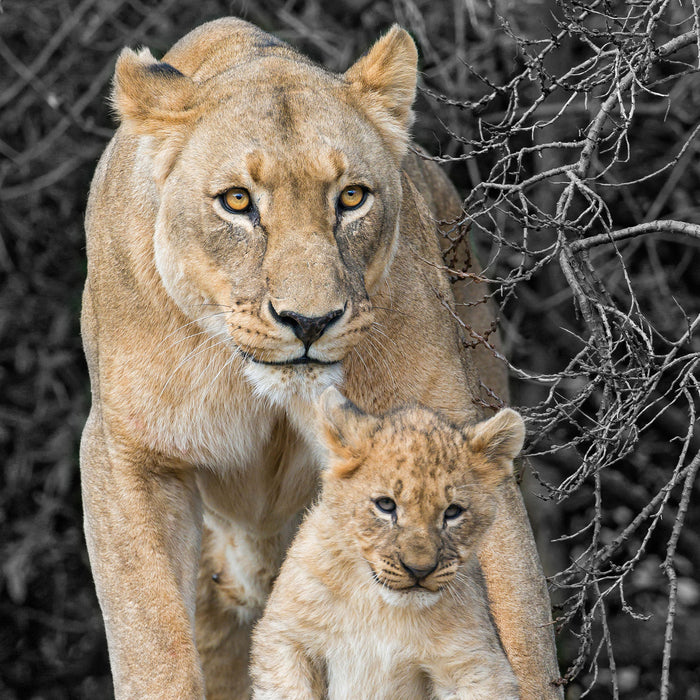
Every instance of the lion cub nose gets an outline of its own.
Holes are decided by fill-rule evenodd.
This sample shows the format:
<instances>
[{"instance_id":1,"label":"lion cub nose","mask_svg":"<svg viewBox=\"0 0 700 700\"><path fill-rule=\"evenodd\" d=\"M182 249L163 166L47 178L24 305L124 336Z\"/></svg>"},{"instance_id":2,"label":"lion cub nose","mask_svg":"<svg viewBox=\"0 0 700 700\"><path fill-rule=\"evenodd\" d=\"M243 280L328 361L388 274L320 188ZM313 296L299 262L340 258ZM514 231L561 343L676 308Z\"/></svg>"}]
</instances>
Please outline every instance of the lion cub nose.
<instances>
[{"instance_id":1,"label":"lion cub nose","mask_svg":"<svg viewBox=\"0 0 700 700\"><path fill-rule=\"evenodd\" d=\"M437 563L430 564L426 566L417 566L412 564L408 564L401 560L400 561L401 565L418 580L422 579L426 577L434 571L437 567Z\"/></svg>"},{"instance_id":2,"label":"lion cub nose","mask_svg":"<svg viewBox=\"0 0 700 700\"><path fill-rule=\"evenodd\" d=\"M271 314L276 321L282 324L289 326L296 336L304 345L306 350L324 333L328 326L332 323L344 313L344 309L337 309L329 313L322 316L312 317L307 317L292 311L284 311L277 312L270 303L270 310Z\"/></svg>"}]
</instances>

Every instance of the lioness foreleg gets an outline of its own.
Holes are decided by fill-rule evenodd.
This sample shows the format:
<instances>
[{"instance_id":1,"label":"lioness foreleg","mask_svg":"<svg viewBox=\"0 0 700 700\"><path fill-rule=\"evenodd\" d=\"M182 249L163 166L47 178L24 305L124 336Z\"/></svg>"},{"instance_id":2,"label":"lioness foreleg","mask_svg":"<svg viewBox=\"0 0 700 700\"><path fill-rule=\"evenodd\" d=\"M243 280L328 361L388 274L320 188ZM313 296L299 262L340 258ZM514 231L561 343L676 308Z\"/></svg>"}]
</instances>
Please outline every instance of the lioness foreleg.
<instances>
[{"instance_id":1,"label":"lioness foreleg","mask_svg":"<svg viewBox=\"0 0 700 700\"><path fill-rule=\"evenodd\" d=\"M294 518L277 532L264 533L262 524L254 531L216 515L205 507L202 550L197 587L196 642L205 676L207 700L247 700L250 695L249 666L251 629L260 617L294 530ZM203 500L207 503L206 478L201 481Z\"/></svg>"},{"instance_id":2,"label":"lioness foreleg","mask_svg":"<svg viewBox=\"0 0 700 700\"><path fill-rule=\"evenodd\" d=\"M524 700L555 700L563 697L562 688L553 684L559 675L553 650L553 630L548 592L521 495L515 484L506 483L500 488L496 519L478 555L487 584L491 610L499 630L501 639L511 665L520 683L520 697Z\"/></svg>"},{"instance_id":3,"label":"lioness foreleg","mask_svg":"<svg viewBox=\"0 0 700 700\"><path fill-rule=\"evenodd\" d=\"M106 626L116 698L146 700L182 698L193 700L204 697L204 685L193 633L196 573L198 564L201 521L201 505L193 474L163 467L147 456L132 453L107 438L100 422L91 416L81 442L81 466L86 538L96 587ZM153 663L145 664L143 659L152 659Z\"/></svg>"}]
</instances>

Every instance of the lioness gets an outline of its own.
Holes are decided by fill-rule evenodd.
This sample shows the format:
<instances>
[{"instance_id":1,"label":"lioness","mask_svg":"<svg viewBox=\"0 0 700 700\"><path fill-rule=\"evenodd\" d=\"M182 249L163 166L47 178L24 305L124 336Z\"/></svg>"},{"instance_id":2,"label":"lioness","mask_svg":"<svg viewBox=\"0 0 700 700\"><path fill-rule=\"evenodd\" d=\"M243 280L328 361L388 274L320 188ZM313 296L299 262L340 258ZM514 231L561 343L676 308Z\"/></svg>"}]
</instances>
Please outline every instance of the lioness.
<instances>
[{"instance_id":1,"label":"lioness","mask_svg":"<svg viewBox=\"0 0 700 700\"><path fill-rule=\"evenodd\" d=\"M334 387L327 388L319 400L319 436L328 453L324 461L322 494L302 523L284 561L264 613L253 634L251 670L254 700L304 699L309 700L352 700L359 697L383 700L519 700L517 682L494 629L475 552L496 516L496 491L513 473L512 459L521 451L525 432L522 418L509 408L476 425L456 425L424 407L408 407L380 416L368 415L344 399Z\"/></svg>"},{"instance_id":2,"label":"lioness","mask_svg":"<svg viewBox=\"0 0 700 700\"><path fill-rule=\"evenodd\" d=\"M122 123L99 163L91 189L86 220L88 269L83 305L82 330L94 398L80 448L87 545L105 622L117 698L203 698L247 698L250 625L259 617L302 510L312 500L317 484L316 460L307 433L309 401L328 385L337 385L364 410L383 411L414 400L450 415L480 418L473 352L462 349L450 286L443 272L434 219L458 217L461 201L437 169L407 153L416 79L416 48L407 33L396 26L343 75L330 73L256 27L235 19L224 19L200 26L176 44L159 63L146 51L123 50L116 65L113 102ZM551 682L557 677L547 594L519 493L511 486L500 491L499 517L479 554L499 632L525 698L557 696ZM465 287L460 296L479 295Z\"/></svg>"}]
</instances>

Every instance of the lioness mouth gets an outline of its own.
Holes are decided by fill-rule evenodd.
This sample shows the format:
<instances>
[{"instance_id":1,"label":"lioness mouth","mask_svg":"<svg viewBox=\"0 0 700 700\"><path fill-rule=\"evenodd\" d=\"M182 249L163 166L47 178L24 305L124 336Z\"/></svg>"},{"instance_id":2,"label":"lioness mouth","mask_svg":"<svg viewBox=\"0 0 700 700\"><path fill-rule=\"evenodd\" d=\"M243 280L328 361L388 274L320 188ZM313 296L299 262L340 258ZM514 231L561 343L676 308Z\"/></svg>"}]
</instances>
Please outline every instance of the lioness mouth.
<instances>
[{"instance_id":1,"label":"lioness mouth","mask_svg":"<svg viewBox=\"0 0 700 700\"><path fill-rule=\"evenodd\" d=\"M304 364L331 366L339 364L339 361L324 361L310 358L305 355L304 356L287 361L268 361L260 360L251 357L252 360L258 364L274 366L306 365Z\"/></svg>"},{"instance_id":2,"label":"lioness mouth","mask_svg":"<svg viewBox=\"0 0 700 700\"><path fill-rule=\"evenodd\" d=\"M299 365L316 365L329 366L338 365L340 361L327 361L311 358L305 354L300 357L285 361L268 361L259 359L244 351L241 351L244 357L257 364L269 366L281 367Z\"/></svg>"}]
</instances>

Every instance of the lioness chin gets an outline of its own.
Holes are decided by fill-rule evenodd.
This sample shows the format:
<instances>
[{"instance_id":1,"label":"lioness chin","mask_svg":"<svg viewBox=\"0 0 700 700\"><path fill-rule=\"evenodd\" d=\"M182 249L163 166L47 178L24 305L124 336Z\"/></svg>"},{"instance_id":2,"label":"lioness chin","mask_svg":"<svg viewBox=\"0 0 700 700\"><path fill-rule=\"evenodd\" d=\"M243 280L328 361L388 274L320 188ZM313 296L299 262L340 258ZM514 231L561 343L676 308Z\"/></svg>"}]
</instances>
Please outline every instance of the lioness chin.
<instances>
[{"instance_id":1,"label":"lioness chin","mask_svg":"<svg viewBox=\"0 0 700 700\"><path fill-rule=\"evenodd\" d=\"M416 48L406 32L395 26L343 75L329 72L243 20L224 19L201 26L178 42L159 63L146 51L123 50L116 65L113 99L121 124L99 163L91 189L86 220L88 267L81 328L94 396L80 449L87 545L106 627L116 698L203 698L246 698L250 688L247 671L251 625L259 617L299 517L317 488L316 455L308 434L309 404L327 385L338 385L359 406L378 412L414 400L452 415L480 419L478 378L505 397L504 372L486 352L464 349L454 315L477 327L485 327L486 306L457 306L443 272L435 220L460 217L460 200L436 168L407 151L416 81ZM513 486L500 492L501 512L479 554L496 623L525 698L554 697L555 662L546 589L519 494ZM482 293L465 282L457 291L458 301L476 301Z\"/></svg>"}]
</instances>

